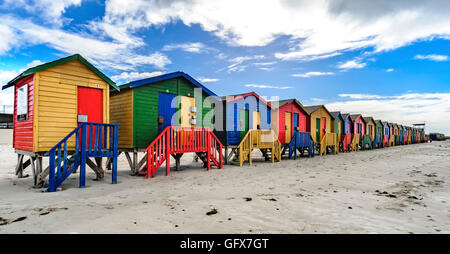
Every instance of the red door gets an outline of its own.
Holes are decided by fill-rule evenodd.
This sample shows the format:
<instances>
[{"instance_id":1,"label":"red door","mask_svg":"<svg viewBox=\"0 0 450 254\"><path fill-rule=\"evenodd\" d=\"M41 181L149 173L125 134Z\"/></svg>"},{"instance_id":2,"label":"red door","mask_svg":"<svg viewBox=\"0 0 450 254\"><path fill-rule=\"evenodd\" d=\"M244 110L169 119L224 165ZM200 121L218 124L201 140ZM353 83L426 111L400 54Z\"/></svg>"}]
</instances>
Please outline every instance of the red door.
<instances>
[{"instance_id":1,"label":"red door","mask_svg":"<svg viewBox=\"0 0 450 254\"><path fill-rule=\"evenodd\" d=\"M84 122L99 123L103 123L103 102L102 91L101 89L82 87L78 87L78 107L77 111L78 117L78 125ZM95 127L93 127L93 136L91 140L91 145L95 142ZM89 136L89 128L88 126L87 133L88 138Z\"/></svg>"},{"instance_id":2,"label":"red door","mask_svg":"<svg viewBox=\"0 0 450 254\"><path fill-rule=\"evenodd\" d=\"M322 117L322 139L325 134L326 132L326 118L324 117Z\"/></svg>"}]
</instances>

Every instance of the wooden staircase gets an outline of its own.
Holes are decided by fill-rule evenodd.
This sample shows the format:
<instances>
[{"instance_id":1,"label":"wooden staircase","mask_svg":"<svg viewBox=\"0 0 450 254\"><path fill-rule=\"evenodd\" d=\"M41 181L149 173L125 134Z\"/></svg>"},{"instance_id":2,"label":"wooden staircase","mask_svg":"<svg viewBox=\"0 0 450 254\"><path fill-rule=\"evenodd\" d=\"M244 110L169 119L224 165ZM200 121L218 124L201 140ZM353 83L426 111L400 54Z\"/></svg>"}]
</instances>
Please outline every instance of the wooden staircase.
<instances>
[{"instance_id":1,"label":"wooden staircase","mask_svg":"<svg viewBox=\"0 0 450 254\"><path fill-rule=\"evenodd\" d=\"M383 138L382 142L382 146L383 148L388 147L389 147L389 139L388 135L384 135Z\"/></svg>"},{"instance_id":2,"label":"wooden staircase","mask_svg":"<svg viewBox=\"0 0 450 254\"><path fill-rule=\"evenodd\" d=\"M360 143L361 138L359 137L361 137L359 133L355 134L353 134L352 141L352 146L351 144L352 151L359 151Z\"/></svg>"},{"instance_id":3,"label":"wooden staircase","mask_svg":"<svg viewBox=\"0 0 450 254\"><path fill-rule=\"evenodd\" d=\"M326 148L331 146L334 154L337 154L338 152L338 142L336 133L325 133L320 143L320 149L319 153L321 156L326 155L327 150L328 149Z\"/></svg>"},{"instance_id":4,"label":"wooden staircase","mask_svg":"<svg viewBox=\"0 0 450 254\"><path fill-rule=\"evenodd\" d=\"M239 144L237 149L237 153L235 157L235 161L237 161L239 166L242 166L246 159L249 158L249 162L250 166L252 162L252 154L251 154L254 149L258 149L262 152L264 157L274 162L275 158L279 161L281 161L281 144L275 134L273 130L249 130Z\"/></svg>"},{"instance_id":5,"label":"wooden staircase","mask_svg":"<svg viewBox=\"0 0 450 254\"><path fill-rule=\"evenodd\" d=\"M390 135L389 140L389 146L395 146L396 145L395 141L396 139L396 135Z\"/></svg>"},{"instance_id":6,"label":"wooden staircase","mask_svg":"<svg viewBox=\"0 0 450 254\"><path fill-rule=\"evenodd\" d=\"M362 139L361 145L361 149L364 150L368 149L368 150L372 149L372 142L369 135L367 134L365 134Z\"/></svg>"},{"instance_id":7,"label":"wooden staircase","mask_svg":"<svg viewBox=\"0 0 450 254\"><path fill-rule=\"evenodd\" d=\"M375 136L375 137L372 143L372 148L382 148L382 142L381 138L379 134L378 134L376 135Z\"/></svg>"},{"instance_id":8,"label":"wooden staircase","mask_svg":"<svg viewBox=\"0 0 450 254\"><path fill-rule=\"evenodd\" d=\"M315 145L312 137L310 133L308 132L301 132L295 131L293 136L288 146L289 151L288 155L291 160L293 156L296 161L297 155L297 151L298 151L303 154L303 151L306 150L308 151L308 157L311 157L310 158L315 156L315 151L314 147Z\"/></svg>"},{"instance_id":9,"label":"wooden staircase","mask_svg":"<svg viewBox=\"0 0 450 254\"><path fill-rule=\"evenodd\" d=\"M342 147L341 150L343 152L348 152L352 151L352 134L350 133L345 133L341 142L342 145L340 146Z\"/></svg>"},{"instance_id":10,"label":"wooden staircase","mask_svg":"<svg viewBox=\"0 0 450 254\"><path fill-rule=\"evenodd\" d=\"M97 170L97 167L91 166L89 157L97 158L108 157L113 164L112 173L112 183L117 183L117 168L118 146L118 124L88 123L82 123L58 143L54 147L44 154L44 156L49 156L49 167L41 174L40 179L44 179L48 173L48 187L47 192L53 192L75 171L80 167L80 177L79 188L85 187L86 169L86 163L96 172L98 178L103 178L103 174ZM75 145L73 149L67 145L75 140Z\"/></svg>"},{"instance_id":11,"label":"wooden staircase","mask_svg":"<svg viewBox=\"0 0 450 254\"><path fill-rule=\"evenodd\" d=\"M168 126L157 136L155 140L150 143L146 150L147 158L147 165L141 170L140 174L150 178L154 175L164 162L166 162L166 175L170 175L170 156L173 155L177 158L180 158L183 153L196 153L203 162L205 167L209 170L212 162L220 170L223 166L223 156L222 151L223 145L209 128L205 127L184 127Z\"/></svg>"}]
</instances>

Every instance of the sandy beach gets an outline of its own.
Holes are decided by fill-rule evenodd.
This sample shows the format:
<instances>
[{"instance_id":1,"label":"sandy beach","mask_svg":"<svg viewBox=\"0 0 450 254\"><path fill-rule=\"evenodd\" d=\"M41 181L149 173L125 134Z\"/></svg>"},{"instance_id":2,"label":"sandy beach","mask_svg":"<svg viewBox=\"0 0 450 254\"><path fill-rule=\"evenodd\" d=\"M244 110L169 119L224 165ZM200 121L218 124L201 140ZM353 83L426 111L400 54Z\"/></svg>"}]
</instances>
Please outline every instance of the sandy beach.
<instances>
[{"instance_id":1,"label":"sandy beach","mask_svg":"<svg viewBox=\"0 0 450 254\"><path fill-rule=\"evenodd\" d=\"M450 233L450 141L445 141L342 154L272 163L254 159L252 166L226 166L222 169L203 170L200 163L192 162L192 155L183 156L182 171L173 171L167 178L162 169L151 179L131 176L124 155L120 157L118 184L110 184L111 175L108 171L104 180L99 182L91 180L96 176L89 169L87 188L78 189L78 174L72 175L62 186L62 190L54 193L44 193L38 189L33 189L31 177L19 179L14 175L16 157L10 144L0 144L0 225L0 233L403 233ZM206 215L215 208L218 213ZM32 174L28 168L25 174Z\"/></svg>"}]
</instances>

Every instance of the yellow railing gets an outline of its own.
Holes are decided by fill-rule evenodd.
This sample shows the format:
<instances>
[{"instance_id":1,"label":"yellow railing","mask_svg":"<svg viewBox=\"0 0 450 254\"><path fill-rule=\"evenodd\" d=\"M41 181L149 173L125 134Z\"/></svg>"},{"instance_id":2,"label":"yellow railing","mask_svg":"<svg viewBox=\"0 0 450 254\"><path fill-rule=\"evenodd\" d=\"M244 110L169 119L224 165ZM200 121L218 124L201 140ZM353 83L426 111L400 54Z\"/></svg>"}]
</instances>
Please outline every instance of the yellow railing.
<instances>
[{"instance_id":1,"label":"yellow railing","mask_svg":"<svg viewBox=\"0 0 450 254\"><path fill-rule=\"evenodd\" d=\"M325 134L320 143L320 155L326 155L326 148L329 146L333 146L334 148L334 154L337 154L338 150L338 142L336 133L325 133Z\"/></svg>"},{"instance_id":2,"label":"yellow railing","mask_svg":"<svg viewBox=\"0 0 450 254\"><path fill-rule=\"evenodd\" d=\"M396 135L390 135L389 142L389 146L395 146Z\"/></svg>"},{"instance_id":3,"label":"yellow railing","mask_svg":"<svg viewBox=\"0 0 450 254\"><path fill-rule=\"evenodd\" d=\"M360 134L353 134L352 143L352 151L359 151L360 141Z\"/></svg>"},{"instance_id":4,"label":"yellow railing","mask_svg":"<svg viewBox=\"0 0 450 254\"><path fill-rule=\"evenodd\" d=\"M281 159L281 144L275 134L273 130L249 130L242 140L238 146L239 156L239 164L241 167L248 156L250 165L251 165L252 161L251 153L255 149L271 149L272 155L272 162L274 162L274 158L280 161Z\"/></svg>"}]
</instances>

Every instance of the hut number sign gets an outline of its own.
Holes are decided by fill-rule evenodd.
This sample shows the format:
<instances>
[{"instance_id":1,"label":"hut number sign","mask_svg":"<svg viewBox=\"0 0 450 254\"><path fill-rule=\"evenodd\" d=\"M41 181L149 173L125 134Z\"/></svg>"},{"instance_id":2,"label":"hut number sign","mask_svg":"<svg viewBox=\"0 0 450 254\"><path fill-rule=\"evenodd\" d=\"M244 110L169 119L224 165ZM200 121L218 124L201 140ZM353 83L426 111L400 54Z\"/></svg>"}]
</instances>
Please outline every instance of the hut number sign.
<instances>
[{"instance_id":1,"label":"hut number sign","mask_svg":"<svg viewBox=\"0 0 450 254\"><path fill-rule=\"evenodd\" d=\"M27 119L28 107L28 84L25 85L17 89L17 119L18 121L25 120Z\"/></svg>"}]
</instances>

